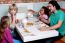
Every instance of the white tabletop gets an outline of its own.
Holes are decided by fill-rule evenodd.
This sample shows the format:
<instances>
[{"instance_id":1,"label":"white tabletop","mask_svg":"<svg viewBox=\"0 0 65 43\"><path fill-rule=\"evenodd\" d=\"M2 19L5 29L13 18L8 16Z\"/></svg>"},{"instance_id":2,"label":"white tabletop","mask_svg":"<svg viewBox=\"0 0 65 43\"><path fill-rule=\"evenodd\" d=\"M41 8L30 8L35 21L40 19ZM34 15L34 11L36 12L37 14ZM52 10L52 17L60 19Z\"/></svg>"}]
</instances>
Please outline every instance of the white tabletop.
<instances>
[{"instance_id":1,"label":"white tabletop","mask_svg":"<svg viewBox=\"0 0 65 43\"><path fill-rule=\"evenodd\" d=\"M23 36L23 41L26 42L38 40L47 38L54 37L55 37L59 35L58 31L54 30L45 31L41 31L38 29L40 26L44 26L46 25L47 28L48 26L46 24L42 23L44 24L42 25L43 24L39 22L39 23L36 24L35 22L35 25L26 27L25 29L29 31L30 32L24 32L24 29L21 24L17 25L16 26L18 32L22 39Z\"/></svg>"},{"instance_id":2,"label":"white tabletop","mask_svg":"<svg viewBox=\"0 0 65 43\"><path fill-rule=\"evenodd\" d=\"M21 37L22 38L23 36L23 41L26 42L37 40L42 39L53 37L58 36L58 32L55 30L43 31L43 32L38 30L35 28L29 27L31 28L27 28L27 31L28 29L30 33L23 32L23 29L22 31L23 28L21 28L17 26L16 25L17 29L17 30L19 34Z\"/></svg>"}]
</instances>

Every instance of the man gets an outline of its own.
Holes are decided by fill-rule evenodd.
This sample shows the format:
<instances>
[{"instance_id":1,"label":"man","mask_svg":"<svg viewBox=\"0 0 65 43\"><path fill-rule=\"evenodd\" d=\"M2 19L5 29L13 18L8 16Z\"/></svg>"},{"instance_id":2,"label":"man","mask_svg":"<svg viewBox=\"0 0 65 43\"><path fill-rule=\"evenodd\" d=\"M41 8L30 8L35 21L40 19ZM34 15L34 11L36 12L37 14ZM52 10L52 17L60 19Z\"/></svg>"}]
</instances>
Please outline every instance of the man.
<instances>
[{"instance_id":1,"label":"man","mask_svg":"<svg viewBox=\"0 0 65 43\"><path fill-rule=\"evenodd\" d=\"M53 40L57 40L62 38L65 34L65 15L63 11L61 9L58 3L56 2L58 1L50 1L48 4L48 6L51 12L50 17L47 23L50 23L50 27L46 29L43 29L43 26L40 30L44 31L47 30L54 30L54 29L58 31L60 33L58 37L55 39ZM51 43L53 43L52 41Z\"/></svg>"}]
</instances>

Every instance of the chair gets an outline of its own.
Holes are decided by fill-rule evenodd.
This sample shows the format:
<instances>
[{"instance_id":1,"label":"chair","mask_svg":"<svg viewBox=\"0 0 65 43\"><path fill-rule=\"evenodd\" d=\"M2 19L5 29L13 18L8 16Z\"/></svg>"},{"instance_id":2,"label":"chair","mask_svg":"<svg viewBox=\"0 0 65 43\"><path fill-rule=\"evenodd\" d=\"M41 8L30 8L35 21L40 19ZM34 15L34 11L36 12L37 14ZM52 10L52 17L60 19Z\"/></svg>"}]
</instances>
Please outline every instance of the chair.
<instances>
[{"instance_id":1,"label":"chair","mask_svg":"<svg viewBox=\"0 0 65 43\"><path fill-rule=\"evenodd\" d=\"M65 42L65 35L61 40L64 42Z\"/></svg>"}]
</instances>

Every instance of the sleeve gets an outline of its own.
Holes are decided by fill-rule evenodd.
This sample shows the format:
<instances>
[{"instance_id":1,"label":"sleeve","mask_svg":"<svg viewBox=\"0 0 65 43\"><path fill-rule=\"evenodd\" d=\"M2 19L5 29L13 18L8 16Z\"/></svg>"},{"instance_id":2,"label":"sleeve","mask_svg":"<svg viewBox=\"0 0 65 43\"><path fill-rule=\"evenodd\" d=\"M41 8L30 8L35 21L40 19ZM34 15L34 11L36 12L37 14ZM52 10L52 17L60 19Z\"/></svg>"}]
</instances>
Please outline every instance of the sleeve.
<instances>
[{"instance_id":1,"label":"sleeve","mask_svg":"<svg viewBox=\"0 0 65 43\"><path fill-rule=\"evenodd\" d=\"M47 20L48 20L48 16L47 15L43 15L43 18Z\"/></svg>"},{"instance_id":2,"label":"sleeve","mask_svg":"<svg viewBox=\"0 0 65 43\"><path fill-rule=\"evenodd\" d=\"M60 21L64 21L65 16L64 13L60 13L59 20Z\"/></svg>"},{"instance_id":3,"label":"sleeve","mask_svg":"<svg viewBox=\"0 0 65 43\"><path fill-rule=\"evenodd\" d=\"M10 30L8 29L10 28L6 28L5 33L4 34L6 39L9 43L13 43L13 38Z\"/></svg>"},{"instance_id":4,"label":"sleeve","mask_svg":"<svg viewBox=\"0 0 65 43\"><path fill-rule=\"evenodd\" d=\"M8 39L10 39L8 41L10 42L8 43L13 43L13 37L10 30L8 28L8 33L10 33L6 35L8 35Z\"/></svg>"}]
</instances>

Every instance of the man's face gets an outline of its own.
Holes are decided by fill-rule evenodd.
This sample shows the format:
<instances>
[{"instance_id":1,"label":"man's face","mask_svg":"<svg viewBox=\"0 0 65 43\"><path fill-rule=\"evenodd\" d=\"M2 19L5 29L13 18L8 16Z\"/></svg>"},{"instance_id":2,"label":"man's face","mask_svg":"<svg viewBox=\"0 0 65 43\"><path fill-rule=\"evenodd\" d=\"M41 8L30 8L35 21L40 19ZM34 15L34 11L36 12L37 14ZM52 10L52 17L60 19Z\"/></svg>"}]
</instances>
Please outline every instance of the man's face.
<instances>
[{"instance_id":1,"label":"man's face","mask_svg":"<svg viewBox=\"0 0 65 43\"><path fill-rule=\"evenodd\" d=\"M51 12L54 12L55 8L52 4L48 4L48 7Z\"/></svg>"}]
</instances>

